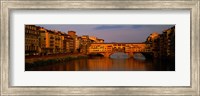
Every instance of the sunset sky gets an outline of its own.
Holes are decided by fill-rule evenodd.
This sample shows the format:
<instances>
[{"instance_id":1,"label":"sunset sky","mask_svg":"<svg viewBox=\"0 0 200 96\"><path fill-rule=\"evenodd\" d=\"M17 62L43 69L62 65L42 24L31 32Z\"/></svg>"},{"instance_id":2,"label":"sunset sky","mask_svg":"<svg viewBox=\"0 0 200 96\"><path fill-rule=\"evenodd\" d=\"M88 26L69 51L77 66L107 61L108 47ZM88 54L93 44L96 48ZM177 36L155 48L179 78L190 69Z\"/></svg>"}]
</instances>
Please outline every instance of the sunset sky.
<instances>
[{"instance_id":1,"label":"sunset sky","mask_svg":"<svg viewBox=\"0 0 200 96\"><path fill-rule=\"evenodd\" d=\"M165 30L175 25L128 25L122 24L124 25L110 24L103 25L97 24L90 24L92 25L84 24L75 24L71 25L67 24L66 25L52 24L46 24L38 25L37 23L37 26L43 27L47 29L54 30L63 31L61 32L66 32L70 30L72 31L76 31L76 33L78 36L87 35L91 36L95 36L97 37L105 40L105 42L136 42L144 42L149 35L154 32L161 34L163 30Z\"/></svg>"}]
</instances>

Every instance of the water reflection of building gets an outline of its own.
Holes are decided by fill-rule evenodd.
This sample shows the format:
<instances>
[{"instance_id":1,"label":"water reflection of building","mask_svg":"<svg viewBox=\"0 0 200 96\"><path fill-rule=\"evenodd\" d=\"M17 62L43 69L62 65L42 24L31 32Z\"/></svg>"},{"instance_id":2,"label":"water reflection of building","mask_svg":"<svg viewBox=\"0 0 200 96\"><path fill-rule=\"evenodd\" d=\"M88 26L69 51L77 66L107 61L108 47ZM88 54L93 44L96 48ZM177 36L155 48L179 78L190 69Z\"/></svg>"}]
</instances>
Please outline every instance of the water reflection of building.
<instances>
[{"instance_id":1,"label":"water reflection of building","mask_svg":"<svg viewBox=\"0 0 200 96\"><path fill-rule=\"evenodd\" d=\"M112 60L109 58L100 58L96 59L88 59L87 66L88 64L88 70L95 71L102 71L111 70L113 66L112 64Z\"/></svg>"},{"instance_id":2,"label":"water reflection of building","mask_svg":"<svg viewBox=\"0 0 200 96\"><path fill-rule=\"evenodd\" d=\"M172 64L167 64L166 62L162 62L162 63L157 60L149 61L135 60L131 58L127 59L119 59L101 58L97 58L89 59L83 58L85 59L79 59L72 61L67 62L63 62L56 64L52 64L44 66L34 67L29 70L42 71L175 71L174 66L170 65Z\"/></svg>"},{"instance_id":3,"label":"water reflection of building","mask_svg":"<svg viewBox=\"0 0 200 96\"><path fill-rule=\"evenodd\" d=\"M118 59L102 58L97 58L95 59L89 59L87 63L88 67L88 70L93 71L109 71L107 70L112 71L134 71L132 70L136 71L139 71L154 70L153 67L152 62L140 61L141 60L125 59Z\"/></svg>"}]
</instances>

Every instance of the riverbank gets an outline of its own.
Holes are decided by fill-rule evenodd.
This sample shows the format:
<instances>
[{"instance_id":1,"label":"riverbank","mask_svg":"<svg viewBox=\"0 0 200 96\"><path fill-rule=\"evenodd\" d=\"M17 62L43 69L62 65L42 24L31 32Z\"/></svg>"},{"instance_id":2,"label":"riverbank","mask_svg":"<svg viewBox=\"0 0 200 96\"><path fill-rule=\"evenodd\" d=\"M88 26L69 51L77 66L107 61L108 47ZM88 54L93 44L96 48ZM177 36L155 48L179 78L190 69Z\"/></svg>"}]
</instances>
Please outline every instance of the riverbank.
<instances>
[{"instance_id":1,"label":"riverbank","mask_svg":"<svg viewBox=\"0 0 200 96\"><path fill-rule=\"evenodd\" d=\"M60 55L56 54L58 55L54 55L38 56L29 56L25 58L25 70L27 70L33 67L43 66L48 65L59 63L65 62L69 61L83 58L87 58L88 57L87 55L77 54L70 55L58 54Z\"/></svg>"},{"instance_id":2,"label":"riverbank","mask_svg":"<svg viewBox=\"0 0 200 96\"><path fill-rule=\"evenodd\" d=\"M34 62L43 60L44 61L53 59L64 58L69 58L67 57L71 58L70 57L74 58L79 57L87 57L87 55L81 54L51 54L53 55L49 55L37 56L39 55L27 56L25 58L25 63L34 63Z\"/></svg>"}]
</instances>

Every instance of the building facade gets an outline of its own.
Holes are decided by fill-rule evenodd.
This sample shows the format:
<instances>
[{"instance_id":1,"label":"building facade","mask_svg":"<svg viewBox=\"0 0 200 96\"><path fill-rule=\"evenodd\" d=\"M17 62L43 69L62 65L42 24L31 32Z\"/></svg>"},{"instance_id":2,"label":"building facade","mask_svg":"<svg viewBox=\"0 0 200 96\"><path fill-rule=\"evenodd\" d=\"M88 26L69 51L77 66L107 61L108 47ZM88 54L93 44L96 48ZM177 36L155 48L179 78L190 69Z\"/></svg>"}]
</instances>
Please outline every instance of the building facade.
<instances>
[{"instance_id":1,"label":"building facade","mask_svg":"<svg viewBox=\"0 0 200 96\"><path fill-rule=\"evenodd\" d=\"M89 48L88 52L91 53L110 52L126 52L124 53L129 52L151 52L151 49L149 44L143 43L92 43Z\"/></svg>"},{"instance_id":2,"label":"building facade","mask_svg":"<svg viewBox=\"0 0 200 96\"><path fill-rule=\"evenodd\" d=\"M38 54L39 50L39 34L40 36L39 32L38 28L40 28L34 25L25 25L25 55L34 55Z\"/></svg>"},{"instance_id":3,"label":"building facade","mask_svg":"<svg viewBox=\"0 0 200 96\"><path fill-rule=\"evenodd\" d=\"M154 54L155 59L156 58L167 59L172 58L169 60L174 59L175 59L175 26L172 27L163 31L162 34L153 33L147 38L146 43L149 43Z\"/></svg>"}]
</instances>

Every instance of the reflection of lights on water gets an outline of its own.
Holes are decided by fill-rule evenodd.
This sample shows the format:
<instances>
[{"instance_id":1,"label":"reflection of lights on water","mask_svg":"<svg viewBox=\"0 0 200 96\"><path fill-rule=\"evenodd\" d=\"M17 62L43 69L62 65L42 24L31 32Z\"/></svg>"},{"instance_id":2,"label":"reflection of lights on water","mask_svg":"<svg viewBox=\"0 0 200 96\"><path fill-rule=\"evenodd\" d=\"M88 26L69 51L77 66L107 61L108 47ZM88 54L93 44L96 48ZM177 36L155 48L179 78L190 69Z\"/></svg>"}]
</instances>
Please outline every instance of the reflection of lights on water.
<instances>
[{"instance_id":1,"label":"reflection of lights on water","mask_svg":"<svg viewBox=\"0 0 200 96\"><path fill-rule=\"evenodd\" d=\"M88 66L88 70L97 71L101 71L99 70L104 71L102 70L107 71L132 71L130 70L134 71L135 69L135 71L140 70L140 71L144 70L148 70L147 66L150 65L146 63L148 62L137 60L132 59L134 58L122 59L118 59L102 58L94 58L92 59L88 59L87 66Z\"/></svg>"},{"instance_id":2,"label":"reflection of lights on water","mask_svg":"<svg viewBox=\"0 0 200 96\"><path fill-rule=\"evenodd\" d=\"M153 62L148 60L134 60L133 58L123 59L115 59L100 57L97 57L93 58L84 58L71 61L69 61L62 63L48 65L46 66L34 67L31 69L29 70L46 71L158 71L163 70L161 71L170 70L172 69L168 69L173 65L168 66L168 64L164 62L156 61ZM157 65L159 64L160 66Z\"/></svg>"}]
</instances>

